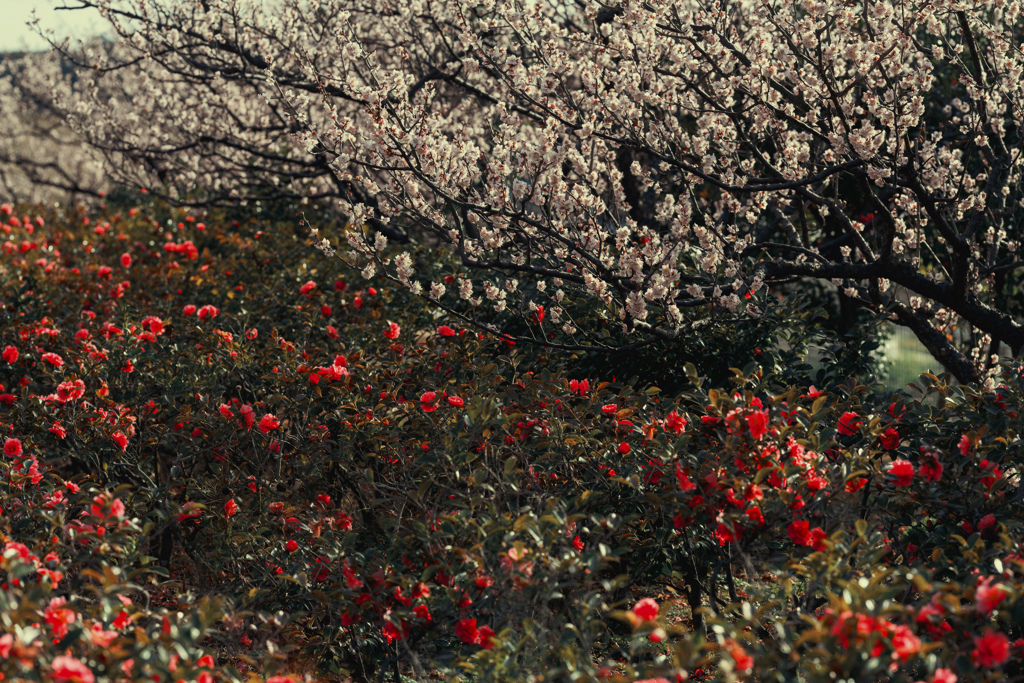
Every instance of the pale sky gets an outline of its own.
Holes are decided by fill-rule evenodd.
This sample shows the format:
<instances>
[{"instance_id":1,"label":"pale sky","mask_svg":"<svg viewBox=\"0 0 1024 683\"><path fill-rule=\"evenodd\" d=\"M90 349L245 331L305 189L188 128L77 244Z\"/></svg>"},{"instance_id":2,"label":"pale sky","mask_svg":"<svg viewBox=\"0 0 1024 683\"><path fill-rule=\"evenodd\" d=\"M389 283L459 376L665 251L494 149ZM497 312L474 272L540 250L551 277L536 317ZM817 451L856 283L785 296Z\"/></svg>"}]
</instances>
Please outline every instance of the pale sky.
<instances>
[{"instance_id":1,"label":"pale sky","mask_svg":"<svg viewBox=\"0 0 1024 683\"><path fill-rule=\"evenodd\" d=\"M93 10L57 11L53 8L64 6L73 7L80 4L74 0L0 0L0 52L16 50L42 50L48 47L47 43L25 24L31 19L31 11L35 8L42 27L54 29L58 37L69 36L76 38L88 38L104 31L105 24L100 16Z\"/></svg>"}]
</instances>

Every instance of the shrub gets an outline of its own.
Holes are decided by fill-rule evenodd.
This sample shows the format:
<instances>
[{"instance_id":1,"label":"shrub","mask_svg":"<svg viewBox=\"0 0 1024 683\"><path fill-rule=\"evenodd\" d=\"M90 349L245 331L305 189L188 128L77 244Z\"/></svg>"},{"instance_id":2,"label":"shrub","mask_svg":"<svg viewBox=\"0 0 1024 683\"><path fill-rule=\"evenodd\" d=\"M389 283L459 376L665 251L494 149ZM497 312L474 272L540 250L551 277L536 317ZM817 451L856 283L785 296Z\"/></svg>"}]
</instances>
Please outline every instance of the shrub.
<instances>
[{"instance_id":1,"label":"shrub","mask_svg":"<svg viewBox=\"0 0 1024 683\"><path fill-rule=\"evenodd\" d=\"M145 205L10 220L1 285L6 303L0 327L3 416L3 605L0 671L11 680L243 680L247 676L374 680L404 675L491 680L939 680L947 669L964 681L1016 676L1022 633L1020 449L1022 382L1020 369L1007 367L997 388L986 390L923 377L923 400L846 383L821 392L796 376L752 368L710 385L691 364L675 397L655 386L576 375L562 355L520 347L434 315L399 288L351 277L310 256L292 226L197 215Z\"/></svg>"}]
</instances>

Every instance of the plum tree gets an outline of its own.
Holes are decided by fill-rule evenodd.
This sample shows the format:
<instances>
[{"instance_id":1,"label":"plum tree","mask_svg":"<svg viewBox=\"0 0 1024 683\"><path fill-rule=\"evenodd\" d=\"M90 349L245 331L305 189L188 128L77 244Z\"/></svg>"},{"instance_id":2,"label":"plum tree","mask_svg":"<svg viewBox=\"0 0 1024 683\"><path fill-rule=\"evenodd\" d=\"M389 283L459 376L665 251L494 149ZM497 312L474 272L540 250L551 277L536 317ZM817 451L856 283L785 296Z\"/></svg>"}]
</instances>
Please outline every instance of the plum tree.
<instances>
[{"instance_id":1,"label":"plum tree","mask_svg":"<svg viewBox=\"0 0 1024 683\"><path fill-rule=\"evenodd\" d=\"M778 286L813 277L904 325L961 381L983 379L1002 343L1018 354L1024 344L1020 310L1022 3L805 0L625 0L619 3L523 1L324 0L163 2L136 0L80 0L106 15L120 39L104 49L56 44L63 58L84 68L60 102L79 131L114 162L122 180L163 185L191 201L327 200L352 226L342 235L315 236L329 254L340 243L368 274L381 272L465 318L518 315L523 323L514 337L573 348L599 348L680 338L712 320L757 317L775 304ZM456 252L465 270L447 276L407 253L385 258L383 249L394 241L421 241ZM578 317L596 304L624 333L613 338Z\"/></svg>"}]
</instances>

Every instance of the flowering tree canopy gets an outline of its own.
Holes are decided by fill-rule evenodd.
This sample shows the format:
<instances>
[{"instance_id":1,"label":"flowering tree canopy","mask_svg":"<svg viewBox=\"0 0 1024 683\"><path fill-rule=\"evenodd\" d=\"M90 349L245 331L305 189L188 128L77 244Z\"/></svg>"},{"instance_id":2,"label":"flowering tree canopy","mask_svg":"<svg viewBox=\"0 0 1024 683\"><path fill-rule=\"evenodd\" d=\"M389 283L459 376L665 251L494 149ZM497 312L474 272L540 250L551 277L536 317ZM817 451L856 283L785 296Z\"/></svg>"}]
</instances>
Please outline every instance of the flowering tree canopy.
<instances>
[{"instance_id":1,"label":"flowering tree canopy","mask_svg":"<svg viewBox=\"0 0 1024 683\"><path fill-rule=\"evenodd\" d=\"M16 56L0 55L0 112L3 118L3 133L0 137L0 188L5 200L44 201L53 196L97 196L103 189L103 166L99 155L63 124L64 114L56 104L55 95L69 86L63 80L60 61L51 54L39 53Z\"/></svg>"},{"instance_id":2,"label":"flowering tree canopy","mask_svg":"<svg viewBox=\"0 0 1024 683\"><path fill-rule=\"evenodd\" d=\"M82 6L99 8L122 39L107 49L76 50L61 44L63 56L92 69L61 102L79 131L119 163L123 179L167 185L190 199L331 199L352 226L342 240L369 273L381 272L467 318L491 308L520 314L535 341L593 348L611 343L578 321L578 305L594 300L640 342L684 336L711 318L759 316L773 303L772 287L810 277L824 281L909 328L960 381L979 379L1002 342L1017 355L1024 344L1024 327L1011 305L1019 296L1022 142L1022 3L801 0L625 0L621 3L518 1L325 0L321 2L79 0ZM455 251L466 269L445 280L410 254L384 257L388 241L422 241ZM331 235L317 243L331 253Z\"/></svg>"}]
</instances>

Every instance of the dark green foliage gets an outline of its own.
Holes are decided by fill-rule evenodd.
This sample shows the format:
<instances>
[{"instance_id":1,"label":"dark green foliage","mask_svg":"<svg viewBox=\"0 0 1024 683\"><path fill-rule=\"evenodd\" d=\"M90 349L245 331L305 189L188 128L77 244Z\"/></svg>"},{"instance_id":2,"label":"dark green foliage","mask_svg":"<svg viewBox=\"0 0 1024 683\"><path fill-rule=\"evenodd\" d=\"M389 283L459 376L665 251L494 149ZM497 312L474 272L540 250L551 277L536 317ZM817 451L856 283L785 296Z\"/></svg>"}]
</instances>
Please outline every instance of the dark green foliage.
<instances>
[{"instance_id":1,"label":"dark green foliage","mask_svg":"<svg viewBox=\"0 0 1024 683\"><path fill-rule=\"evenodd\" d=\"M170 675L172 653L185 680L198 678L202 651L213 652L222 680L280 672L326 680L378 680L403 676L504 681L621 681L654 677L731 680L927 679L937 667L953 668L962 681L1014 674L1014 664L976 666L974 635L989 627L1015 639L1024 635L1023 502L1019 487L1022 387L1019 369L1008 368L995 390L952 386L925 376L921 400L877 393L856 381L871 374L866 344L821 331L817 309L779 308L728 333L723 325L669 347L645 348L603 367L596 356L569 357L557 350L509 345L443 317L389 282L363 282L314 252L290 223L194 218L157 206L137 212L50 215L30 234L20 224L8 245L0 345L18 348L18 358L0 360L4 439L19 439L5 459L0 531L65 577L39 581L34 564L5 553L2 636L42 623L47 641L20 641L0 669L11 680L45 680L66 649L104 682L135 658L130 681ZM45 613L53 597L64 598L76 616L66 635L58 634ZM800 359L824 338L837 345L814 376ZM630 610L644 597L657 597L663 612L645 621ZM119 595L132 598L131 614L140 631L117 625ZM851 634L847 611L878 626L866 636ZM88 636L94 625L116 633L103 648ZM982 596L994 585L1006 595L989 611ZM939 616L918 618L927 605L941 605Z\"/></svg>"}]
</instances>

